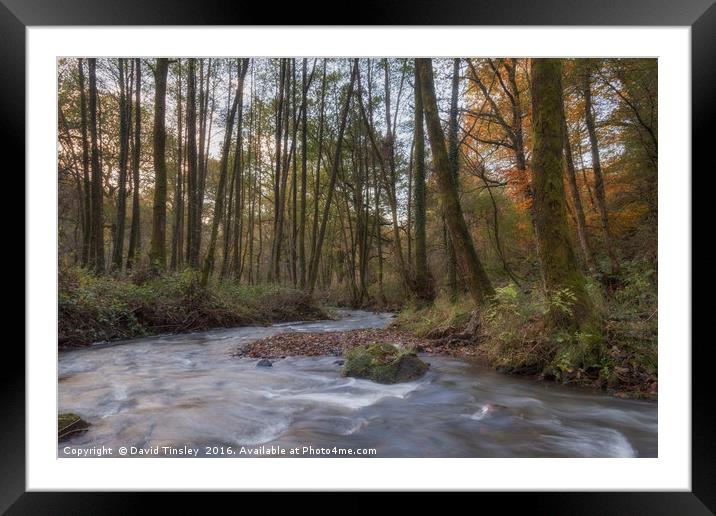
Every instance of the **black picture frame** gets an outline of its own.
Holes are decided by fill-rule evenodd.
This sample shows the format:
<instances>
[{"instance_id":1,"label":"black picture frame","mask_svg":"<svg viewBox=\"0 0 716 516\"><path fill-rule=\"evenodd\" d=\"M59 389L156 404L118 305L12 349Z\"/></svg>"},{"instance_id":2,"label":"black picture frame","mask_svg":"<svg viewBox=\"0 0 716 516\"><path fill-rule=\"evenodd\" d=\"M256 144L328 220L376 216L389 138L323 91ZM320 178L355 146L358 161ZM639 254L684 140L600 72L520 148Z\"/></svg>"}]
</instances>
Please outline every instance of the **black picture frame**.
<instances>
[{"instance_id":1,"label":"black picture frame","mask_svg":"<svg viewBox=\"0 0 716 516\"><path fill-rule=\"evenodd\" d=\"M0 0L0 68L3 72L0 84L0 105L3 135L2 146L20 157L16 170L23 166L25 137L25 30L28 25L281 25L308 24L342 25L348 20L354 25L541 25L691 26L692 134L692 163L710 163L706 155L713 145L714 89L716 82L716 7L713 0L632 0L617 2L606 0L471 0L361 0L360 5L339 15L335 3L309 5L298 2L277 7L273 2L233 2L178 0ZM710 339L692 347L692 490L688 492L653 492L527 493L479 494L489 498L509 498L506 508L542 514L715 514L716 507L716 447L713 443L716 427L713 409L711 366L706 356ZM146 504L128 493L25 493L25 353L16 345L8 342L5 351L6 368L1 377L0 402L4 415L0 432L0 510L13 514L65 514L130 513ZM174 500L188 510L185 497L174 495ZM335 14L332 20L320 20L318 12ZM336 509L333 500L324 505ZM686 347L690 343L669 343ZM500 505L508 500L497 499Z\"/></svg>"}]
</instances>

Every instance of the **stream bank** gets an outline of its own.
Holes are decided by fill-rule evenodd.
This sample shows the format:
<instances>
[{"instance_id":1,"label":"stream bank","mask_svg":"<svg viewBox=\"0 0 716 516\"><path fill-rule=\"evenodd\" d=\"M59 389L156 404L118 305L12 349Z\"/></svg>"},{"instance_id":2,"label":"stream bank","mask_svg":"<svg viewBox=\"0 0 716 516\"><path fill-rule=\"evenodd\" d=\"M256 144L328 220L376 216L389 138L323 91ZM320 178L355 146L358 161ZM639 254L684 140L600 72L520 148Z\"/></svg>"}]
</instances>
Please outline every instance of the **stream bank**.
<instances>
[{"instance_id":1,"label":"stream bank","mask_svg":"<svg viewBox=\"0 0 716 516\"><path fill-rule=\"evenodd\" d=\"M335 356L287 356L268 367L257 367L258 358L230 356L258 339L281 333L309 334L386 328L392 316L358 311L342 311L340 320L286 323L144 338L60 352L58 411L76 413L91 424L89 430L58 446L58 457L91 456L88 451L102 446L116 450L121 446L143 449L181 449L187 447L199 449L199 456L209 456L216 447L261 449L284 448L303 446L330 449L374 449L377 457L653 457L657 455L657 404L648 402L617 399L604 394L503 375L467 360L445 356L422 355L431 365L426 375L414 381L389 386L339 375L342 369Z\"/></svg>"},{"instance_id":2,"label":"stream bank","mask_svg":"<svg viewBox=\"0 0 716 516\"><path fill-rule=\"evenodd\" d=\"M58 345L61 349L87 346L100 341L108 342L162 334L175 334L252 325L266 325L288 321L329 319L331 315L307 292L276 285L244 285L232 283L214 283L201 287L198 271L188 271L147 277L140 271L136 271L128 278L93 275L79 268L61 268L59 276L58 303Z\"/></svg>"}]
</instances>

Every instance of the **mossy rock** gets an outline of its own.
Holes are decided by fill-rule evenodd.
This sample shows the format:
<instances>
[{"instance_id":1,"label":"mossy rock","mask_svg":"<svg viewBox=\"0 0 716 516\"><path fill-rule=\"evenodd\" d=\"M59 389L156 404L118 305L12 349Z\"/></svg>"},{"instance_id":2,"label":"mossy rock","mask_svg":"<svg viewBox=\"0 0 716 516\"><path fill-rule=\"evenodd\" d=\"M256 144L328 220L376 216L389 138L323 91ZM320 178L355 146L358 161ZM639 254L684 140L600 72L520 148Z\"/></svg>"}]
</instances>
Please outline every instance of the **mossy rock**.
<instances>
[{"instance_id":1,"label":"mossy rock","mask_svg":"<svg viewBox=\"0 0 716 516\"><path fill-rule=\"evenodd\" d=\"M82 419L81 417L73 413L58 413L58 441L64 441L77 434L84 432L89 428L90 424Z\"/></svg>"},{"instance_id":2,"label":"mossy rock","mask_svg":"<svg viewBox=\"0 0 716 516\"><path fill-rule=\"evenodd\" d=\"M419 378L425 374L429 366L424 362L412 351L398 348L390 344L380 343L360 346L349 351L346 355L346 359L342 372L343 376L369 379L378 383L389 384L410 381Z\"/></svg>"}]
</instances>

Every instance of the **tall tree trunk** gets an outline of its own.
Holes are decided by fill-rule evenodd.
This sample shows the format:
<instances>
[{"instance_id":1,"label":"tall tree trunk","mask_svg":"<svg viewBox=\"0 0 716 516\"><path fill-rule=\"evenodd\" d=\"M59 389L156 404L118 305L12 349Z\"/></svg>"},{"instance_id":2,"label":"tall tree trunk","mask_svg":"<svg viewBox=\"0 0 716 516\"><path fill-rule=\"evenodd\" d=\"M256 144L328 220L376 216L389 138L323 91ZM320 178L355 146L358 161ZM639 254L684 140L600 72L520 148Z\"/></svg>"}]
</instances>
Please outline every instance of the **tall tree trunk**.
<instances>
[{"instance_id":1,"label":"tall tree trunk","mask_svg":"<svg viewBox=\"0 0 716 516\"><path fill-rule=\"evenodd\" d=\"M141 240L140 197L140 177L139 175L141 150L141 61L138 57L135 61L135 95L134 126L132 162L132 221L129 240L127 263L127 269L131 269L137 256L140 256Z\"/></svg>"},{"instance_id":2,"label":"tall tree trunk","mask_svg":"<svg viewBox=\"0 0 716 516\"><path fill-rule=\"evenodd\" d=\"M578 329L591 320L592 310L585 284L585 280L578 264L569 236L563 178L562 156L564 141L562 131L562 90L561 79L562 63L560 59L532 59L531 75L533 145L532 165L533 217L543 285L546 295L550 297L566 289L575 297L570 311L552 308L548 318L554 326Z\"/></svg>"},{"instance_id":3,"label":"tall tree trunk","mask_svg":"<svg viewBox=\"0 0 716 516\"><path fill-rule=\"evenodd\" d=\"M369 231L370 225L370 215L371 201L370 196L371 186L370 170L368 160L369 155L367 137L363 134L361 120L358 116L359 150L358 160L360 167L360 189L358 190L359 208L357 215L357 219L359 223L360 247L360 300L362 306L364 299L369 298L368 285L368 269L372 244L373 233Z\"/></svg>"},{"instance_id":4,"label":"tall tree trunk","mask_svg":"<svg viewBox=\"0 0 716 516\"><path fill-rule=\"evenodd\" d=\"M300 273L299 284L300 288L304 289L306 285L306 268L305 245L306 206L307 198L307 58L302 59L302 92L301 103L302 107L301 128L301 200L298 245L298 255Z\"/></svg>"},{"instance_id":5,"label":"tall tree trunk","mask_svg":"<svg viewBox=\"0 0 716 516\"><path fill-rule=\"evenodd\" d=\"M414 170L415 141L414 137L411 143L407 172L408 178L408 188L407 192L406 209L407 214L406 233L407 266L410 274L413 274L412 267L413 260L412 241L412 235L414 223L413 220L414 192L413 194ZM416 288L415 283L412 288Z\"/></svg>"},{"instance_id":6,"label":"tall tree trunk","mask_svg":"<svg viewBox=\"0 0 716 516\"><path fill-rule=\"evenodd\" d=\"M451 169L451 174L456 186L457 191L459 192L458 174L459 170L458 117L458 104L460 73L460 59L456 57L453 61L453 73L451 83L451 105L448 132L448 150ZM449 234L445 227L447 263L447 282L449 297L454 300L457 295L457 268L455 251ZM445 224L443 214L443 224Z\"/></svg>"},{"instance_id":7,"label":"tall tree trunk","mask_svg":"<svg viewBox=\"0 0 716 516\"><path fill-rule=\"evenodd\" d=\"M253 157L252 162L247 179L247 184L250 194L249 226L247 235L248 243L248 261L244 263L248 264L248 283L254 285L254 250L256 210L256 201L258 196L260 202L260 196L258 176L261 165L259 147L258 143L261 136L261 118L257 112L257 102L255 90L255 67L252 62L251 71L251 94L250 126L248 147L249 151Z\"/></svg>"},{"instance_id":8,"label":"tall tree trunk","mask_svg":"<svg viewBox=\"0 0 716 516\"><path fill-rule=\"evenodd\" d=\"M462 274L474 301L479 305L483 305L495 294L492 285L477 254L462 211L455 183L452 178L450 162L445 142L444 133L440 122L435 92L431 59L416 59L415 62L418 72L425 116L429 139L433 157L435 173L443 210Z\"/></svg>"},{"instance_id":9,"label":"tall tree trunk","mask_svg":"<svg viewBox=\"0 0 716 516\"><path fill-rule=\"evenodd\" d=\"M200 170L199 195L199 205L198 209L199 215L199 219L203 220L205 197L208 174L208 167L214 117L216 102L216 90L217 80L211 82L212 76L212 59L209 59L209 63L207 66L205 109L204 117L208 117L205 123L205 139L204 152L199 157L201 164ZM199 236L199 244L200 246L203 235L200 231ZM209 100L211 100L211 107L209 107ZM208 88L211 84L211 90Z\"/></svg>"},{"instance_id":10,"label":"tall tree trunk","mask_svg":"<svg viewBox=\"0 0 716 516\"><path fill-rule=\"evenodd\" d=\"M182 260L182 244L184 199L183 186L182 151L183 128L182 101L182 82L181 59L178 63L177 80L177 92L176 96L177 104L177 168L174 192L174 217L171 255L170 270L175 271L181 266Z\"/></svg>"},{"instance_id":11,"label":"tall tree trunk","mask_svg":"<svg viewBox=\"0 0 716 516\"><path fill-rule=\"evenodd\" d=\"M293 129L291 161L292 159L292 184L291 189L292 193L291 200L291 229L290 242L291 246L290 253L290 270L292 283L295 289L298 283L297 278L297 245L298 227L297 229L298 197L297 164L296 139L298 127L298 121L301 116L297 114L297 106L296 91L297 87L296 72L296 60L292 58L292 125Z\"/></svg>"},{"instance_id":12,"label":"tall tree trunk","mask_svg":"<svg viewBox=\"0 0 716 516\"><path fill-rule=\"evenodd\" d=\"M82 141L82 165L84 201L83 205L84 209L84 218L83 235L81 255L81 266L87 267L90 251L90 243L92 228L92 219L91 190L89 165L90 161L87 121L87 104L85 87L83 59L78 59L80 98L81 135Z\"/></svg>"},{"instance_id":13,"label":"tall tree trunk","mask_svg":"<svg viewBox=\"0 0 716 516\"><path fill-rule=\"evenodd\" d=\"M234 165L235 185L235 218L233 240L233 252L234 278L238 281L240 280L243 263L241 259L242 244L243 218L244 179L243 152L243 95L245 78L249 65L249 59L242 59L239 72L239 85L238 89L239 103L237 110L237 139Z\"/></svg>"},{"instance_id":14,"label":"tall tree trunk","mask_svg":"<svg viewBox=\"0 0 716 516\"><path fill-rule=\"evenodd\" d=\"M325 235L332 199L341 162L341 154L344 134L347 123L348 113L353 93L354 85L358 71L358 59L354 59L352 70L345 101L341 111L339 128L336 141L336 146L332 166L329 186L327 191L325 204L317 241L316 246L316 250L309 273L309 291L313 291L315 287L323 242Z\"/></svg>"},{"instance_id":15,"label":"tall tree trunk","mask_svg":"<svg viewBox=\"0 0 716 516\"><path fill-rule=\"evenodd\" d=\"M297 201L296 166L296 148L298 129L298 121L302 116L302 108L296 109L295 97L292 102L293 108L290 149L288 145L289 137L289 109L291 105L288 100L291 91L295 92L295 73L286 82L284 95L286 102L284 121L283 156L284 154L283 169L278 186L279 196L275 225L274 244L272 253L274 265L274 278L278 281L279 275L281 245L283 241L283 235L286 207L287 185L289 170L293 163L292 187L291 191L292 195L291 204L295 208L291 211L295 214ZM296 276L295 266L296 262L295 243L297 232L292 225L289 237L290 249L290 255L286 258L292 280L295 284ZM308 79L308 84L310 84L313 74ZM287 74L289 65L287 64Z\"/></svg>"},{"instance_id":16,"label":"tall tree trunk","mask_svg":"<svg viewBox=\"0 0 716 516\"><path fill-rule=\"evenodd\" d=\"M235 146L233 165L231 170L229 184L227 190L227 207L224 214L222 214L223 234L223 258L219 277L219 281L223 281L232 265L231 250L232 236L234 233L232 225L234 221L234 194L236 190L236 163L239 150L239 146ZM229 61L228 71L229 85L232 85L233 74L232 76L233 61ZM231 106L231 92L227 97L227 114Z\"/></svg>"},{"instance_id":17,"label":"tall tree trunk","mask_svg":"<svg viewBox=\"0 0 716 516\"><path fill-rule=\"evenodd\" d=\"M197 142L197 129L196 122L197 118L196 105L196 76L195 71L196 59L190 58L188 62L187 83L187 103L186 114L187 136L187 193L188 217L187 240L187 263L190 268L198 269L199 262L201 223L198 210L199 196Z\"/></svg>"},{"instance_id":18,"label":"tall tree trunk","mask_svg":"<svg viewBox=\"0 0 716 516\"><path fill-rule=\"evenodd\" d=\"M595 266L588 239L586 221L576 178L576 173L566 120L563 103L561 112L565 162L567 174L567 183L569 187L574 207L577 233L585 265L590 272L595 272Z\"/></svg>"},{"instance_id":19,"label":"tall tree trunk","mask_svg":"<svg viewBox=\"0 0 716 516\"><path fill-rule=\"evenodd\" d=\"M387 306L387 301L383 282L384 276L383 271L382 228L381 192L382 182L378 181L378 176L375 164L375 155L366 151L366 153L370 160L370 167L372 171L372 175L374 194L374 231L376 235L378 260L378 273L379 301L382 306ZM367 76L368 80L368 126L373 127L372 65L369 60L368 72Z\"/></svg>"},{"instance_id":20,"label":"tall tree trunk","mask_svg":"<svg viewBox=\"0 0 716 516\"><path fill-rule=\"evenodd\" d=\"M167 189L167 175L165 150L166 144L165 113L166 109L166 94L168 67L168 58L157 58L154 71L156 92L155 97L153 135L153 144L155 179L155 186L153 208L153 216L152 235L150 247L150 262L152 267L163 271L166 267L166 211Z\"/></svg>"},{"instance_id":21,"label":"tall tree trunk","mask_svg":"<svg viewBox=\"0 0 716 516\"><path fill-rule=\"evenodd\" d=\"M90 123L91 155L91 179L92 229L90 247L90 268L98 274L103 274L105 269L104 248L103 190L102 172L100 166L100 159L98 147L98 100L96 80L96 59L92 58L88 60L89 80L89 101Z\"/></svg>"},{"instance_id":22,"label":"tall tree trunk","mask_svg":"<svg viewBox=\"0 0 716 516\"><path fill-rule=\"evenodd\" d=\"M115 244L113 251L112 266L112 270L117 271L121 271L123 262L124 240L126 212L126 191L129 145L129 125L131 117L127 100L127 85L125 82L125 61L122 57L118 59L120 91L119 104L119 137L120 141L119 156L119 167L117 213Z\"/></svg>"},{"instance_id":23,"label":"tall tree trunk","mask_svg":"<svg viewBox=\"0 0 716 516\"><path fill-rule=\"evenodd\" d=\"M194 236L194 242L196 254L197 268L199 267L199 262L201 250L203 212L207 162L205 157L208 150L206 143L208 115L209 90L211 70L211 59L207 62L206 75L204 72L204 59L199 59L199 110L198 114L199 122L197 165L196 219L195 222L197 225Z\"/></svg>"},{"instance_id":24,"label":"tall tree trunk","mask_svg":"<svg viewBox=\"0 0 716 516\"><path fill-rule=\"evenodd\" d=\"M262 130L261 117L257 115L257 134L255 146L257 159L257 164L255 170L255 193L258 205L256 210L258 234L258 248L256 253L255 272L255 283L261 283L261 267L263 252L263 223L262 216L263 202L261 188L263 176L261 170L261 146L260 137Z\"/></svg>"},{"instance_id":25,"label":"tall tree trunk","mask_svg":"<svg viewBox=\"0 0 716 516\"><path fill-rule=\"evenodd\" d=\"M414 134L414 156L413 160L415 165L414 194L415 224L415 290L419 299L430 300L433 296L430 287L427 262L426 228L426 198L425 191L426 187L424 130L423 125L423 104L417 67L415 73L414 102L415 109Z\"/></svg>"},{"instance_id":26,"label":"tall tree trunk","mask_svg":"<svg viewBox=\"0 0 716 516\"><path fill-rule=\"evenodd\" d=\"M321 95L319 114L318 140L318 144L314 182L313 203L313 215L311 241L311 253L309 263L309 270L316 256L316 248L319 220L320 179L320 173L323 150L324 128L325 100L327 76L326 71L327 59L323 59L323 65Z\"/></svg>"},{"instance_id":27,"label":"tall tree trunk","mask_svg":"<svg viewBox=\"0 0 716 516\"><path fill-rule=\"evenodd\" d=\"M236 221L234 233L239 242L235 250L237 258L234 273L235 281L240 283L248 262L248 275L251 277L253 253L253 224L254 192L252 174L252 170L256 156L252 149L252 145L255 139L254 112L254 98L253 67L252 62L252 82L250 94L251 108L248 125L248 136L246 158L246 163L241 158L241 181L237 186L237 192ZM244 114L243 107L243 102L241 102L238 109L238 126L243 127ZM244 243L244 220L246 216L246 240ZM245 64L247 71L249 67L248 59ZM247 213L247 195L249 207Z\"/></svg>"},{"instance_id":28,"label":"tall tree trunk","mask_svg":"<svg viewBox=\"0 0 716 516\"><path fill-rule=\"evenodd\" d=\"M395 163L395 136L391 121L391 111L389 69L389 63L387 57L384 61L385 76L385 99L386 133L385 142L390 178L384 178L387 184L387 190L391 211L393 230L393 248L397 265L398 271L407 289L411 290L411 280L403 255L397 211L397 198L396 191L397 177Z\"/></svg>"},{"instance_id":29,"label":"tall tree trunk","mask_svg":"<svg viewBox=\"0 0 716 516\"><path fill-rule=\"evenodd\" d=\"M282 124L283 130L282 139L282 148L281 155L283 156L276 180L278 183L278 200L274 223L275 227L273 238L273 249L272 256L274 261L273 265L274 269L274 280L280 282L281 278L281 254L283 247L284 216L286 207L287 185L288 176L292 151L288 148L289 132L290 100L290 90L292 81L289 75L290 69L290 64L288 59L284 59L284 65L283 120Z\"/></svg>"},{"instance_id":30,"label":"tall tree trunk","mask_svg":"<svg viewBox=\"0 0 716 516\"><path fill-rule=\"evenodd\" d=\"M231 108L228 114L220 164L220 172L217 189L213 220L207 252L203 269L201 282L203 286L206 286L214 266L216 243L218 235L218 228L223 214L228 168L229 153L231 145L234 121L238 107L242 99L243 87L243 79L245 76L247 59L245 59L241 66L241 71L236 94ZM237 146L241 145L240 135L237 139ZM237 160L240 164L240 151L237 154ZM237 129L239 135L241 132L240 125ZM238 165L238 171L240 174L240 165Z\"/></svg>"},{"instance_id":31,"label":"tall tree trunk","mask_svg":"<svg viewBox=\"0 0 716 516\"><path fill-rule=\"evenodd\" d=\"M613 274L618 272L619 267L614 250L609 227L604 182L599 153L599 147L592 108L591 87L591 67L587 65L584 73L583 82L583 93L584 99L585 119L591 147L592 165L594 176L596 201L603 233L604 237L605 247L611 263L611 273Z\"/></svg>"},{"instance_id":32,"label":"tall tree trunk","mask_svg":"<svg viewBox=\"0 0 716 516\"><path fill-rule=\"evenodd\" d=\"M281 187L280 182L282 167L281 153L282 149L283 124L284 114L284 94L286 78L286 60L281 58L280 65L279 82L277 92L276 126L275 141L275 168L273 181L274 207L274 215L273 230L274 238L272 244L268 274L267 278L269 282L278 281L280 270L278 266L278 259L277 255L280 245L275 236L278 231L279 207L281 192Z\"/></svg>"},{"instance_id":33,"label":"tall tree trunk","mask_svg":"<svg viewBox=\"0 0 716 516\"><path fill-rule=\"evenodd\" d=\"M81 263L81 249L83 245L77 234L80 229L84 233L87 222L85 211L84 193L82 184L80 160L78 160L74 147L74 143L70 131L68 122L63 112L61 106L58 110L59 122L63 132L64 138L72 160L71 173L75 181L75 185L77 193L77 219L74 232L75 242L75 248L80 247L80 255L74 253L75 262Z\"/></svg>"}]
</instances>

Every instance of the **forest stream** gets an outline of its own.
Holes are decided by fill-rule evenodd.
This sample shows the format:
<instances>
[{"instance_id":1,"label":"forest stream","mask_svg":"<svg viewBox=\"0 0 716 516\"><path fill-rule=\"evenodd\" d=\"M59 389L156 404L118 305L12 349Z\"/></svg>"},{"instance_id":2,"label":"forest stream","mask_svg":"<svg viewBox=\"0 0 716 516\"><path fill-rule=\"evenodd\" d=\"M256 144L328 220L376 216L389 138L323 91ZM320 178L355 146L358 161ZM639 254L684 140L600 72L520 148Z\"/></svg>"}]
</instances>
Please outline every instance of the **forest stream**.
<instances>
[{"instance_id":1,"label":"forest stream","mask_svg":"<svg viewBox=\"0 0 716 516\"><path fill-rule=\"evenodd\" d=\"M66 457L65 446L75 450L124 446L145 449L166 446L197 449L199 457L229 449L235 453L243 447L271 456L272 449L311 446L315 448L375 449L375 457L657 457L657 403L619 399L597 392L504 375L465 360L433 355L422 357L431 365L427 374L418 380L389 386L342 376L338 357L290 357L273 361L272 367L257 367L258 359L233 357L232 352L253 340L282 332L336 331L386 327L393 315L345 310L339 320L274 324L269 327L247 327L144 338L59 352L59 412L76 412L91 424L89 430L59 444L58 457Z\"/></svg>"}]
</instances>

